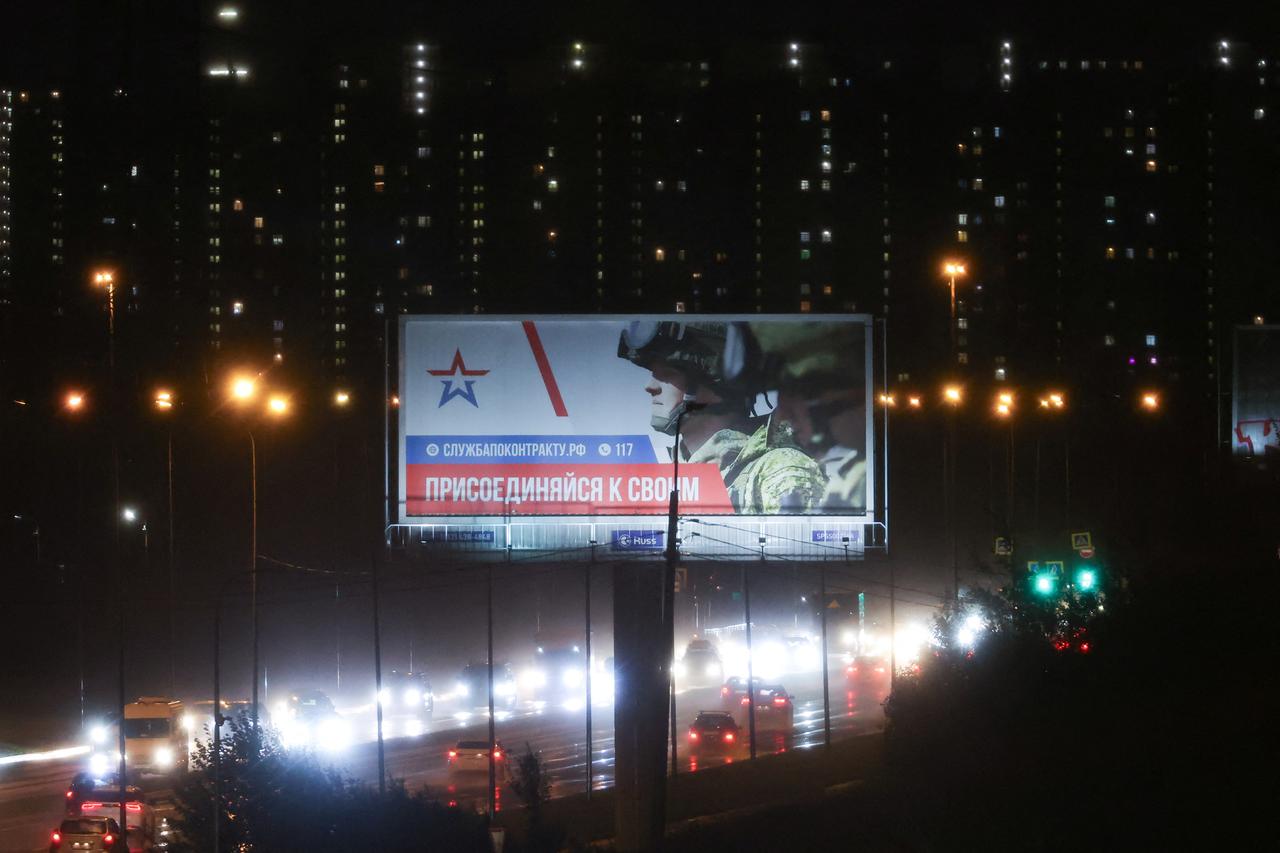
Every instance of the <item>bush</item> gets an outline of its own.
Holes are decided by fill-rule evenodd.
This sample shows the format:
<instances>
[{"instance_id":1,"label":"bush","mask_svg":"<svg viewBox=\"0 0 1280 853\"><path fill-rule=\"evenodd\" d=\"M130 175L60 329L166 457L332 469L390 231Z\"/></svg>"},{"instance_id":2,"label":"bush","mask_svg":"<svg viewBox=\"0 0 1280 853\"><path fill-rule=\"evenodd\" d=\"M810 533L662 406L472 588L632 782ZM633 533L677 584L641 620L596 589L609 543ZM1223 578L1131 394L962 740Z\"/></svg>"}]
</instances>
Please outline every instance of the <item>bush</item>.
<instances>
[{"instance_id":1,"label":"bush","mask_svg":"<svg viewBox=\"0 0 1280 853\"><path fill-rule=\"evenodd\" d=\"M220 851L269 851L302 849L320 851L432 849L488 851L490 845L483 819L430 801L423 792L410 796L402 782L392 782L385 795L330 768L322 767L310 751L286 752L270 729L262 729L256 745L251 723L243 714L231 721L231 735L222 741ZM181 851L214 851L214 757L211 743L198 742L191 771L175 785L176 816L174 823L180 837L172 848Z\"/></svg>"}]
</instances>

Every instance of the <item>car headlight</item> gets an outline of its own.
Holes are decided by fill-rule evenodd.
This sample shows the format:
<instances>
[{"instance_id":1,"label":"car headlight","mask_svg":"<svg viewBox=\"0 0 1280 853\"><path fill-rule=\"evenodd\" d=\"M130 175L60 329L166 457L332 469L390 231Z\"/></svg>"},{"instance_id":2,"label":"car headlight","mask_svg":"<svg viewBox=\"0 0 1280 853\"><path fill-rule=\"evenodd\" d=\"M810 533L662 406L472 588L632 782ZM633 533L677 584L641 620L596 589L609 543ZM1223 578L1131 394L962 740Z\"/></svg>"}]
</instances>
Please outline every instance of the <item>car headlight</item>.
<instances>
[{"instance_id":1,"label":"car headlight","mask_svg":"<svg viewBox=\"0 0 1280 853\"><path fill-rule=\"evenodd\" d=\"M422 698L421 692L415 688L409 688L404 691L403 698L404 705L413 706L419 704Z\"/></svg>"},{"instance_id":2,"label":"car headlight","mask_svg":"<svg viewBox=\"0 0 1280 853\"><path fill-rule=\"evenodd\" d=\"M683 678L687 674L687 670L683 661L675 661L672 665L672 674L677 678Z\"/></svg>"},{"instance_id":3,"label":"car headlight","mask_svg":"<svg viewBox=\"0 0 1280 853\"><path fill-rule=\"evenodd\" d=\"M575 667L565 669L562 673L562 683L565 688L574 689L581 687L583 680L583 674L581 670Z\"/></svg>"},{"instance_id":4,"label":"car headlight","mask_svg":"<svg viewBox=\"0 0 1280 853\"><path fill-rule=\"evenodd\" d=\"M91 727L89 732L90 740L93 744L102 744L106 741L107 735L107 728L103 725L99 724Z\"/></svg>"},{"instance_id":5,"label":"car headlight","mask_svg":"<svg viewBox=\"0 0 1280 853\"><path fill-rule=\"evenodd\" d=\"M515 685L513 682L504 680L496 684L495 689L495 693L497 696L508 697L515 694Z\"/></svg>"},{"instance_id":6,"label":"car headlight","mask_svg":"<svg viewBox=\"0 0 1280 853\"><path fill-rule=\"evenodd\" d=\"M545 671L536 667L530 667L522 672L521 677L522 682L528 687L536 689L545 687L547 682L547 677Z\"/></svg>"},{"instance_id":7,"label":"car headlight","mask_svg":"<svg viewBox=\"0 0 1280 853\"><path fill-rule=\"evenodd\" d=\"M710 677L719 677L721 669L719 663L710 663L706 665L704 672L705 676Z\"/></svg>"},{"instance_id":8,"label":"car headlight","mask_svg":"<svg viewBox=\"0 0 1280 853\"><path fill-rule=\"evenodd\" d=\"M290 749L309 746L311 739L311 732L310 727L307 723L295 719L286 721L280 728L280 738L283 746Z\"/></svg>"},{"instance_id":9,"label":"car headlight","mask_svg":"<svg viewBox=\"0 0 1280 853\"><path fill-rule=\"evenodd\" d=\"M94 754L90 757L89 764L90 772L96 777L101 777L109 771L111 766L111 760L109 755L105 753L99 752Z\"/></svg>"},{"instance_id":10,"label":"car headlight","mask_svg":"<svg viewBox=\"0 0 1280 853\"><path fill-rule=\"evenodd\" d=\"M335 752L343 750L350 745L351 737L350 728L346 721L339 718L331 718L323 721L319 724L317 734L317 743L320 750L327 752Z\"/></svg>"},{"instance_id":11,"label":"car headlight","mask_svg":"<svg viewBox=\"0 0 1280 853\"><path fill-rule=\"evenodd\" d=\"M172 766L174 759L174 754L172 748L167 746L161 746L156 748L153 754L153 758L156 765L162 767L168 767Z\"/></svg>"},{"instance_id":12,"label":"car headlight","mask_svg":"<svg viewBox=\"0 0 1280 853\"><path fill-rule=\"evenodd\" d=\"M376 698L379 704L385 706L391 703L391 690L385 687L376 693Z\"/></svg>"},{"instance_id":13,"label":"car headlight","mask_svg":"<svg viewBox=\"0 0 1280 853\"><path fill-rule=\"evenodd\" d=\"M470 694L470 690L469 685L463 682L458 682L455 686L455 690L456 694L462 697L468 697Z\"/></svg>"}]
</instances>

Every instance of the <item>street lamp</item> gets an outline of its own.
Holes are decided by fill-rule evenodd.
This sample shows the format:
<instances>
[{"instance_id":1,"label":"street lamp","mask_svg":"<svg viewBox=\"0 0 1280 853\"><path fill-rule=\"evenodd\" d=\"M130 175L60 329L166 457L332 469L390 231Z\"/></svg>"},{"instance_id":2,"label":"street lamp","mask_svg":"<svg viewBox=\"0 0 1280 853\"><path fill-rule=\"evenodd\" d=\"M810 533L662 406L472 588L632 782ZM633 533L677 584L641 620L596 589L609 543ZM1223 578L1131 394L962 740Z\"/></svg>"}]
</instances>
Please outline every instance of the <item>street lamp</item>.
<instances>
[{"instance_id":1,"label":"street lamp","mask_svg":"<svg viewBox=\"0 0 1280 853\"><path fill-rule=\"evenodd\" d=\"M340 389L334 393L334 404L339 407L344 407L348 406L351 400L349 392Z\"/></svg>"},{"instance_id":2,"label":"street lamp","mask_svg":"<svg viewBox=\"0 0 1280 853\"><path fill-rule=\"evenodd\" d=\"M235 402L244 403L250 400L256 395L257 387L256 379L252 377L241 375L233 378L230 385L230 395Z\"/></svg>"},{"instance_id":3,"label":"street lamp","mask_svg":"<svg viewBox=\"0 0 1280 853\"><path fill-rule=\"evenodd\" d=\"M63 403L65 409L73 413L77 413L81 411L85 405L86 399L82 392L76 391L70 391L65 396Z\"/></svg>"},{"instance_id":4,"label":"street lamp","mask_svg":"<svg viewBox=\"0 0 1280 853\"><path fill-rule=\"evenodd\" d=\"M947 425L947 440L944 446L944 503L951 531L954 593L958 602L959 592L958 551L957 526L954 505L955 489L956 451L955 443L955 410L963 401L963 388L956 384L949 384L943 388L943 399L948 408Z\"/></svg>"},{"instance_id":5,"label":"street lamp","mask_svg":"<svg viewBox=\"0 0 1280 853\"><path fill-rule=\"evenodd\" d=\"M1154 412L1159 410L1161 401L1158 393L1154 392L1142 392L1140 399L1140 404L1143 409L1149 412Z\"/></svg>"},{"instance_id":6,"label":"street lamp","mask_svg":"<svg viewBox=\"0 0 1280 853\"><path fill-rule=\"evenodd\" d=\"M280 395L274 395L269 398L267 405L267 411L272 415L278 417L285 415L288 411L289 407L288 399Z\"/></svg>"},{"instance_id":7,"label":"street lamp","mask_svg":"<svg viewBox=\"0 0 1280 853\"><path fill-rule=\"evenodd\" d=\"M943 393L944 401L953 407L953 408L961 403L963 399L963 389L957 385L949 385L944 388Z\"/></svg>"},{"instance_id":8,"label":"street lamp","mask_svg":"<svg viewBox=\"0 0 1280 853\"><path fill-rule=\"evenodd\" d=\"M1013 393L1009 392L1001 392L997 396L994 408L996 415L1002 418L1009 418L1013 411L1015 398Z\"/></svg>"},{"instance_id":9,"label":"street lamp","mask_svg":"<svg viewBox=\"0 0 1280 853\"><path fill-rule=\"evenodd\" d=\"M170 634L169 648L170 662L170 694L176 693L176 660L175 653L176 623L176 601L174 577L175 564L174 557L174 511L173 488L173 446L171 425L166 424L166 477L168 533L167 540L169 587L168 605ZM163 416L172 412L175 402L175 395L170 390L158 389L155 394L153 402L155 410Z\"/></svg>"},{"instance_id":10,"label":"street lamp","mask_svg":"<svg viewBox=\"0 0 1280 853\"><path fill-rule=\"evenodd\" d=\"M943 270L948 279L950 294L950 335L953 359L955 354L956 342L957 307L956 298L956 279L967 274L965 263L954 261L948 261L944 263Z\"/></svg>"}]
</instances>

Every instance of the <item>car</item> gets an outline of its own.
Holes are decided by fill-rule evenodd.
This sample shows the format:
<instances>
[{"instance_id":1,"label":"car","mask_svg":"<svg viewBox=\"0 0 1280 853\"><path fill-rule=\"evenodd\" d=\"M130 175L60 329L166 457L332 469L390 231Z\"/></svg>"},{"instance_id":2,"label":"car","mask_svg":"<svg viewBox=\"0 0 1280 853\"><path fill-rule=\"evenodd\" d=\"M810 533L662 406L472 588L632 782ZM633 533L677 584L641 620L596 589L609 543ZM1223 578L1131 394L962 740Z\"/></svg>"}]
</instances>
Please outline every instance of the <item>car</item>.
<instances>
[{"instance_id":1,"label":"car","mask_svg":"<svg viewBox=\"0 0 1280 853\"><path fill-rule=\"evenodd\" d=\"M488 663L470 663L462 669L454 686L454 694L460 706L487 710L489 701L488 692ZM516 679L509 664L496 664L493 669L494 689L493 702L495 709L512 710L516 704Z\"/></svg>"},{"instance_id":2,"label":"car","mask_svg":"<svg viewBox=\"0 0 1280 853\"><path fill-rule=\"evenodd\" d=\"M448 773L489 772L489 742L484 740L460 740L447 752ZM500 743L495 743L493 753L495 771L499 779L506 779L508 772L507 753Z\"/></svg>"},{"instance_id":3,"label":"car","mask_svg":"<svg viewBox=\"0 0 1280 853\"><path fill-rule=\"evenodd\" d=\"M790 732L794 722L794 698L780 685L760 686L757 690L755 721L756 732ZM748 698L744 695L740 701L740 711L738 715L740 719L749 719Z\"/></svg>"},{"instance_id":4,"label":"car","mask_svg":"<svg viewBox=\"0 0 1280 853\"><path fill-rule=\"evenodd\" d=\"M785 638L784 642L787 652L787 665L790 672L804 672L820 670L822 665L821 649L808 638L794 636Z\"/></svg>"},{"instance_id":5,"label":"car","mask_svg":"<svg viewBox=\"0 0 1280 853\"><path fill-rule=\"evenodd\" d=\"M305 748L312 747L319 751L336 752L344 749L351 744L351 731L348 722L338 714L330 698L320 690L296 690L273 717L282 743L287 748Z\"/></svg>"},{"instance_id":6,"label":"car","mask_svg":"<svg viewBox=\"0 0 1280 853\"><path fill-rule=\"evenodd\" d=\"M382 707L384 736L416 736L424 733L434 711L434 698L430 682L424 673L404 672L393 670L383 677L379 700Z\"/></svg>"},{"instance_id":7,"label":"car","mask_svg":"<svg viewBox=\"0 0 1280 853\"><path fill-rule=\"evenodd\" d=\"M80 807L82 803L91 798L91 793L105 781L88 772L79 772L74 775L65 792L65 810L68 817L78 817L81 811Z\"/></svg>"},{"instance_id":8,"label":"car","mask_svg":"<svg viewBox=\"0 0 1280 853\"><path fill-rule=\"evenodd\" d=\"M846 683L853 699L859 702L881 702L889 694L891 683L891 669L889 660L885 656L873 655L855 657L845 668Z\"/></svg>"},{"instance_id":9,"label":"car","mask_svg":"<svg viewBox=\"0 0 1280 853\"><path fill-rule=\"evenodd\" d=\"M674 670L677 680L687 687L705 687L720 684L723 678L723 665L716 647L710 641L703 639L694 639L689 642L681 659L675 666Z\"/></svg>"},{"instance_id":10,"label":"car","mask_svg":"<svg viewBox=\"0 0 1280 853\"><path fill-rule=\"evenodd\" d=\"M155 811L140 788L128 785L125 792L125 810L128 846L130 850L150 850L156 833L157 821ZM81 805L81 817L117 818L120 813L120 788L99 785Z\"/></svg>"},{"instance_id":11,"label":"car","mask_svg":"<svg viewBox=\"0 0 1280 853\"><path fill-rule=\"evenodd\" d=\"M729 754L739 752L744 742L743 731L730 713L722 711L700 711L688 731L687 740L689 752L693 755L712 753Z\"/></svg>"},{"instance_id":12,"label":"car","mask_svg":"<svg viewBox=\"0 0 1280 853\"><path fill-rule=\"evenodd\" d=\"M63 853L68 850L77 853L96 853L100 851L110 851L110 853L123 853L126 849L126 839L121 835L119 826L114 819L103 817L65 818L51 836L50 853Z\"/></svg>"},{"instance_id":13,"label":"car","mask_svg":"<svg viewBox=\"0 0 1280 853\"><path fill-rule=\"evenodd\" d=\"M720 692L722 709L733 713L737 710L746 691L746 679L738 676L732 676L725 681ZM764 683L764 679L755 676L752 681L758 690Z\"/></svg>"}]
</instances>

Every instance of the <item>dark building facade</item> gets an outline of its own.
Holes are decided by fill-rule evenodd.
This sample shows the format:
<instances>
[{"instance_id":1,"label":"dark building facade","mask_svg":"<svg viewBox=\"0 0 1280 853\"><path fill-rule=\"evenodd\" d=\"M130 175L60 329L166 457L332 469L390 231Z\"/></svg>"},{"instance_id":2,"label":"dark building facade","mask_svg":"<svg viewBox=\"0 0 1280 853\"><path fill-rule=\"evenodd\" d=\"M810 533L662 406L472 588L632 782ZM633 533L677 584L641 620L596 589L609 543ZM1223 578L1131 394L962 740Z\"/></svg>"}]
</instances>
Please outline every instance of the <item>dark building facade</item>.
<instances>
[{"instance_id":1,"label":"dark building facade","mask_svg":"<svg viewBox=\"0 0 1280 853\"><path fill-rule=\"evenodd\" d=\"M268 368L296 385L380 394L385 329L398 314L452 312L868 312L889 320L889 389L932 393L943 378L966 377L976 385L1118 393L1137 384L1183 388L1210 414L1220 409L1230 325L1280 315L1280 295L1266 281L1275 264L1277 134L1269 87L1276 79L1265 51L1231 41L1172 47L1156 56L1083 57L997 35L974 48L930 52L907 46L724 39L662 50L568 39L502 52L413 30L311 42L253 3L185 4L153 24L160 53L139 46L107 76L81 75L57 92L0 80L0 274L4 361L18 374L49 372L31 339L60 352L52 379L67 380L102 352L104 300L88 283L99 266L117 271L117 330L137 381L198 381L212 389L234 367ZM964 260L955 330L949 330L944 259Z\"/></svg>"}]
</instances>

